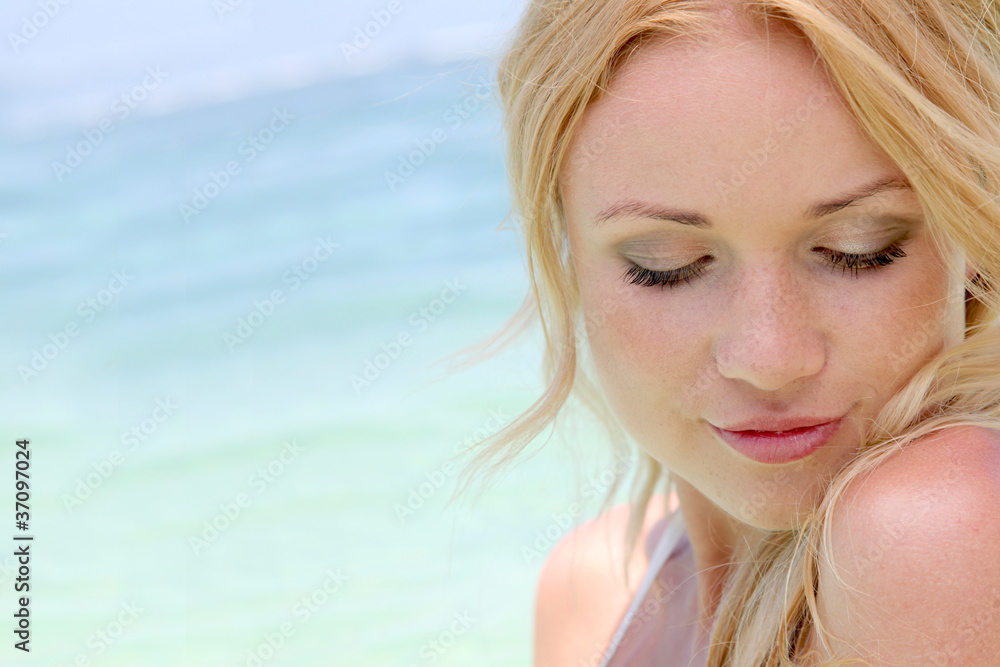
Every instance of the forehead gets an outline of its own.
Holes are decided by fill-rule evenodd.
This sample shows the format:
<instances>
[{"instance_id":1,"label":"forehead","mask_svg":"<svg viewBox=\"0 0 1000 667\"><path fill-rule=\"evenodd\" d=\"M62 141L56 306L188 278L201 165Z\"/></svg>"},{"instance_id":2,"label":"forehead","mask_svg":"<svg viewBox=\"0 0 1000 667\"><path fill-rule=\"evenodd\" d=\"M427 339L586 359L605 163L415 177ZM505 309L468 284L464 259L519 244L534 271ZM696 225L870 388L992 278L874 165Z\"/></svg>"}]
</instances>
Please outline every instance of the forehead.
<instances>
[{"instance_id":1,"label":"forehead","mask_svg":"<svg viewBox=\"0 0 1000 667\"><path fill-rule=\"evenodd\" d=\"M806 40L784 29L774 28L767 33L725 31L697 41L691 38L659 39L638 49L615 75L604 94L588 108L573 137L561 175L564 196L596 206L615 198L634 197L708 210L718 202L722 184L739 180L740 172L750 175L731 204L759 205L773 215L776 206L787 205L816 200L871 179L872 175L899 174L899 170L859 127Z\"/></svg>"}]
</instances>

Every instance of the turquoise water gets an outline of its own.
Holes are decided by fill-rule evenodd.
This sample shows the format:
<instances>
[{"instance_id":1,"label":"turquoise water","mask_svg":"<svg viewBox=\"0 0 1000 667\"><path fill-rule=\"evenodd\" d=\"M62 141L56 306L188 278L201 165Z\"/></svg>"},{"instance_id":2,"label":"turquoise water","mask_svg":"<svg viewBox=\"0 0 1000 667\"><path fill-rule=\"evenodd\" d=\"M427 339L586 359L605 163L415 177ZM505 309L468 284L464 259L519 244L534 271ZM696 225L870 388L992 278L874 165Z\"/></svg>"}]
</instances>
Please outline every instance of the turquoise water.
<instances>
[{"instance_id":1,"label":"turquoise water","mask_svg":"<svg viewBox=\"0 0 1000 667\"><path fill-rule=\"evenodd\" d=\"M489 72L486 62L396 70L154 117L115 118L115 129L94 143L95 124L25 140L7 136L0 147L0 287L4 309L3 457L12 472L16 438L31 439L31 653L15 651L10 635L0 654L28 665L527 665L530 661L534 585L542 562L526 552L579 495L582 481L602 464L591 455L579 472L560 438L507 476L477 504L444 508L456 478L447 461L463 441L478 439L531 404L540 392L538 334L492 362L450 377L433 362L487 336L515 312L528 288L515 235L501 226L508 212L497 111L479 86ZM0 612L15 613L13 547L0 550ZM13 484L0 488L13 504Z\"/></svg>"}]
</instances>

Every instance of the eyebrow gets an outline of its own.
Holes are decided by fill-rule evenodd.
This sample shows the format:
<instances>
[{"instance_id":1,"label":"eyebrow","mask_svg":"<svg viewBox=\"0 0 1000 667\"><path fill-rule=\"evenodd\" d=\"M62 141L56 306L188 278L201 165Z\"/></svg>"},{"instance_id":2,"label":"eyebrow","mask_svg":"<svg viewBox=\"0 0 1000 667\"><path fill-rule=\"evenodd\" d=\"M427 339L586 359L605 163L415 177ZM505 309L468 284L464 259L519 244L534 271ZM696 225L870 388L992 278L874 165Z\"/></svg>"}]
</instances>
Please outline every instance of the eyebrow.
<instances>
[{"instance_id":1,"label":"eyebrow","mask_svg":"<svg viewBox=\"0 0 1000 667\"><path fill-rule=\"evenodd\" d=\"M630 216L647 218L666 221L672 221L699 228L711 228L713 223L705 216L696 212L673 209L639 201L630 200L615 203L600 211L595 220L596 226L615 218ZM912 187L908 181L895 177L891 177L869 184L854 192L831 201L817 203L809 207L802 216L806 219L819 219L885 191L903 189L912 191Z\"/></svg>"}]
</instances>

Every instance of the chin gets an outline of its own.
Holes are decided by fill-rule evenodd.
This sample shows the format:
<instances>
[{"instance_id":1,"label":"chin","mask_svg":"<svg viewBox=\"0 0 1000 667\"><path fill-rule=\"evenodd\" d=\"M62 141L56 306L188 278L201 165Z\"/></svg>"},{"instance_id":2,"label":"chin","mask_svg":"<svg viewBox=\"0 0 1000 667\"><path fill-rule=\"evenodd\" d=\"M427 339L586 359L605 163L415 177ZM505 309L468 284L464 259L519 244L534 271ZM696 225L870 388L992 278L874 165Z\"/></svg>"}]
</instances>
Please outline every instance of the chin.
<instances>
[{"instance_id":1,"label":"chin","mask_svg":"<svg viewBox=\"0 0 1000 667\"><path fill-rule=\"evenodd\" d=\"M749 526L760 530L781 531L800 527L819 504L822 489L818 476L810 488L804 488L796 494L790 491L796 487L790 484L792 476L790 473L779 473L774 480L769 480L731 505L731 511L726 509L725 505L719 505L731 514L734 519ZM797 484L803 483L800 476Z\"/></svg>"}]
</instances>

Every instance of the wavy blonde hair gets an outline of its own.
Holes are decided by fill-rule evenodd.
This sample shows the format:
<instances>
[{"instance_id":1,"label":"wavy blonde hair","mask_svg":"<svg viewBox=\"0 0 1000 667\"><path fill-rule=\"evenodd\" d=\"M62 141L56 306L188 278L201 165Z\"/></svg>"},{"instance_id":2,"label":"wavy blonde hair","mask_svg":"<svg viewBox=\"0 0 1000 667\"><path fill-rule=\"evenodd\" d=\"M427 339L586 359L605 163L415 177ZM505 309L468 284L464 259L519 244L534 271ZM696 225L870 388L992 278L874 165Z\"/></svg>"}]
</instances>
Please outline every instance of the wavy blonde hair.
<instances>
[{"instance_id":1,"label":"wavy blonde hair","mask_svg":"<svg viewBox=\"0 0 1000 667\"><path fill-rule=\"evenodd\" d=\"M961 247L978 273L966 282L965 340L925 363L885 405L865 433L857 456L832 479L819 505L792 529L774 532L750 553L737 554L711 632L710 667L789 667L815 631L829 652L828 633L818 621L816 591L820 568L830 567L829 539L832 511L852 480L869 472L902 445L957 424L1000 428L1000 329L994 326L1000 308L995 279L1000 275L1000 189L1000 12L992 1L896 0L735 0L724 3L738 15L764 28L771 20L806 37L862 129L903 170L922 204L935 243ZM572 396L582 400L607 426L615 450L630 448L604 403L584 364L585 339L578 291L569 255L558 174L566 165L567 148L589 104L600 96L629 55L651 39L711 34L722 3L710 0L531 0L500 63L497 77L507 139L507 164L515 216L521 229L531 289L519 311L499 334L476 349L487 353L538 321L546 341L544 368L548 388L531 407L493 437L482 442L461 475L458 493L483 472L494 474L513 460L552 424ZM661 483L669 491L670 473L640 450L631 487L632 510L626 532L626 563L634 550L649 501ZM605 497L605 508L621 484L617 477Z\"/></svg>"}]
</instances>

